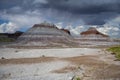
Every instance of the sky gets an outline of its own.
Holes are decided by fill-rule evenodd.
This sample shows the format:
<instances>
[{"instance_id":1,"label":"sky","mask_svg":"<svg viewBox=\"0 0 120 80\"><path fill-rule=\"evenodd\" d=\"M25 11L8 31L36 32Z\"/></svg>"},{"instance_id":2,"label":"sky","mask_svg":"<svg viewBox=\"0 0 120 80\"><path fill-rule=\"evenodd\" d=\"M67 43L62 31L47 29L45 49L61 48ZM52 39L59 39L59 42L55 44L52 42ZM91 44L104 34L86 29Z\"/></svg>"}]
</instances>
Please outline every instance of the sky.
<instances>
[{"instance_id":1,"label":"sky","mask_svg":"<svg viewBox=\"0 0 120 80\"><path fill-rule=\"evenodd\" d=\"M25 31L34 25L45 21L56 24L58 28L62 28L69 29L72 34L72 35L77 36L81 34L79 33L86 30L90 27L96 27L98 31L111 36L111 37L120 38L120 0L0 0L0 33L13 33L18 30Z\"/></svg>"}]
</instances>

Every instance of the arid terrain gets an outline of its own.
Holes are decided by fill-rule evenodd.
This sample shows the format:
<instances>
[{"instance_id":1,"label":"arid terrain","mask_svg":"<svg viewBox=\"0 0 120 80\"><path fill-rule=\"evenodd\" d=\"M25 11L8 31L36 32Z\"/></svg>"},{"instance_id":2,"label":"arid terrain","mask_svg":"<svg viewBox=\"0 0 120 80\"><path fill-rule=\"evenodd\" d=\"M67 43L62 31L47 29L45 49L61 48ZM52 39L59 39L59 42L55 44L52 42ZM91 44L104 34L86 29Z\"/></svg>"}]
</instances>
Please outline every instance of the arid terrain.
<instances>
[{"instance_id":1,"label":"arid terrain","mask_svg":"<svg viewBox=\"0 0 120 80\"><path fill-rule=\"evenodd\" d=\"M24 49L6 48L1 48L0 51L0 58L1 56L0 63L0 80L77 80L77 78L80 78L80 80L120 80L120 63L119 61L115 61L116 57L109 52L105 50L107 49L105 48L72 48L54 49Z\"/></svg>"},{"instance_id":2,"label":"arid terrain","mask_svg":"<svg viewBox=\"0 0 120 80\"><path fill-rule=\"evenodd\" d=\"M120 0L0 0L0 80L120 80Z\"/></svg>"},{"instance_id":3,"label":"arid terrain","mask_svg":"<svg viewBox=\"0 0 120 80\"><path fill-rule=\"evenodd\" d=\"M8 44L5 42L3 42L7 44L2 44L0 47L0 80L120 80L120 62L116 59L120 57L119 52L118 50L114 55L110 53L114 53L112 52L108 52L107 48L116 45L120 45L120 40L116 41L116 40L111 38L107 35L100 33L97 29L92 27L90 28L86 31L82 33L81 32L81 37L77 38L77 39L72 36L69 34L69 30L63 29L59 29L53 24L46 23L42 23L40 24L36 24L31 28L20 36L17 40ZM115 57L116 54L117 57Z\"/></svg>"}]
</instances>

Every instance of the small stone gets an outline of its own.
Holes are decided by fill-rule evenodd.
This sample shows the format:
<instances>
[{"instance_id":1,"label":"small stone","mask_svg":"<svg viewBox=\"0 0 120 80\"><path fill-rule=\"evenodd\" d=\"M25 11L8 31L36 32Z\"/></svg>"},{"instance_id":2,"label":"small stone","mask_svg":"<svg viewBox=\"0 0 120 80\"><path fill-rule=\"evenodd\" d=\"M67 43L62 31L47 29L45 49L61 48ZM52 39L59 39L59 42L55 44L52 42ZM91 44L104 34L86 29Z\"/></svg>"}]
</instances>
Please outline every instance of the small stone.
<instances>
[{"instance_id":1,"label":"small stone","mask_svg":"<svg viewBox=\"0 0 120 80\"><path fill-rule=\"evenodd\" d=\"M16 50L15 52L17 53L19 51Z\"/></svg>"},{"instance_id":2,"label":"small stone","mask_svg":"<svg viewBox=\"0 0 120 80\"><path fill-rule=\"evenodd\" d=\"M45 55L42 55L42 57L45 57Z\"/></svg>"},{"instance_id":3,"label":"small stone","mask_svg":"<svg viewBox=\"0 0 120 80\"><path fill-rule=\"evenodd\" d=\"M5 59L3 56L1 59Z\"/></svg>"},{"instance_id":4,"label":"small stone","mask_svg":"<svg viewBox=\"0 0 120 80\"><path fill-rule=\"evenodd\" d=\"M115 52L111 53L113 55L116 53L113 53Z\"/></svg>"}]
</instances>

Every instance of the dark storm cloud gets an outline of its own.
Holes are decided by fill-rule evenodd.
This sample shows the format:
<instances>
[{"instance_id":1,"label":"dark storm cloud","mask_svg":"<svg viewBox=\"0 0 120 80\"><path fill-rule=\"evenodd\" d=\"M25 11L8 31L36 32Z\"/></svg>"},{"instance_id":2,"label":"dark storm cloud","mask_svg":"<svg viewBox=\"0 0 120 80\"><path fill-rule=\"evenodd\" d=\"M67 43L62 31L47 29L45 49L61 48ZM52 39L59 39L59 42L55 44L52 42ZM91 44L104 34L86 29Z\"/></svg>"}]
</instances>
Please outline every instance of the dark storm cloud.
<instances>
[{"instance_id":1,"label":"dark storm cloud","mask_svg":"<svg viewBox=\"0 0 120 80\"><path fill-rule=\"evenodd\" d=\"M96 26L100 28L101 29L99 30L105 33L109 33L110 35L114 33L114 37L115 36L116 36L120 37L119 35L120 33L120 0L0 0L0 19L3 23L0 24L0 28L1 32L3 30L4 32L4 27L5 27L13 31L20 28L27 27L27 26L29 27L33 25L34 24L39 23L45 21L56 23L56 24L59 23L64 26L61 27L65 27L68 25L72 26L71 29L74 33L79 33L78 29L80 25L84 26L82 28L86 30L87 26L84 25L89 25L88 27L90 26L93 25L103 25L100 27L101 26ZM7 21L8 21L8 23L4 22ZM81 27L79 28L81 29ZM113 32L117 32L115 33Z\"/></svg>"},{"instance_id":2,"label":"dark storm cloud","mask_svg":"<svg viewBox=\"0 0 120 80\"><path fill-rule=\"evenodd\" d=\"M33 4L35 0L5 0L0 0L0 9L7 9L11 8L15 6L20 6L24 8L25 10L28 9L35 9L46 8L50 8L55 9L59 11L65 11L65 12L67 11L74 14L98 14L102 12L114 12L118 13L120 12L119 8L120 10L120 0L44 0L48 3L39 3ZM37 1L44 1L42 0L36 0Z\"/></svg>"},{"instance_id":3,"label":"dark storm cloud","mask_svg":"<svg viewBox=\"0 0 120 80\"><path fill-rule=\"evenodd\" d=\"M46 6L49 8L52 8L63 11L68 11L74 14L74 13L79 14L98 14L102 12L115 12L119 13L120 12L119 8L120 10L120 0L47 0L48 2L48 3L43 5L43 7L47 7Z\"/></svg>"},{"instance_id":4,"label":"dark storm cloud","mask_svg":"<svg viewBox=\"0 0 120 80\"><path fill-rule=\"evenodd\" d=\"M81 16L81 18L87 23L85 24L92 25L90 24L95 25L99 25L107 23L105 22L108 21L118 16L118 13L112 13L114 12L110 13L111 12L108 13L104 12L106 13L96 14L90 14Z\"/></svg>"},{"instance_id":5,"label":"dark storm cloud","mask_svg":"<svg viewBox=\"0 0 120 80\"><path fill-rule=\"evenodd\" d=\"M53 16L54 14L57 15L62 17L64 14L64 12L67 18L68 16L69 20L74 18L74 21L76 17L76 20L81 19L87 24L104 24L106 20L108 20L117 16L120 12L120 0L0 0L0 12L5 11L8 13L15 14L22 14L27 11L32 11L37 10L41 12L43 12L47 10L51 9L55 10L52 12ZM55 14L55 12L54 11L58 12L57 13L58 14ZM66 13L68 13L68 15L67 17ZM72 16L69 16L70 15Z\"/></svg>"},{"instance_id":6,"label":"dark storm cloud","mask_svg":"<svg viewBox=\"0 0 120 80\"><path fill-rule=\"evenodd\" d=\"M74 18L76 16L78 17L75 19L79 18L85 21L86 24L99 25L105 24L106 22L106 20L108 20L117 16L120 12L120 0L47 0L47 4L41 4L43 8L49 9L49 8L57 10L60 13L67 12L72 14ZM84 15L84 17L80 16L83 15ZM58 15L60 15L59 13Z\"/></svg>"},{"instance_id":7,"label":"dark storm cloud","mask_svg":"<svg viewBox=\"0 0 120 80\"><path fill-rule=\"evenodd\" d=\"M106 20L108 20L117 16L120 12L120 0L76 0L78 1L72 0L46 0L49 2L46 4L41 4L43 8L49 9L50 8L57 10L60 14L66 12L70 13L74 16L71 17L73 17L77 16L76 19L81 19L87 24L97 25L98 23L98 25L105 24L106 22Z\"/></svg>"},{"instance_id":8,"label":"dark storm cloud","mask_svg":"<svg viewBox=\"0 0 120 80\"><path fill-rule=\"evenodd\" d=\"M23 0L0 0L0 10L8 9L15 6L21 6L23 4Z\"/></svg>"}]
</instances>

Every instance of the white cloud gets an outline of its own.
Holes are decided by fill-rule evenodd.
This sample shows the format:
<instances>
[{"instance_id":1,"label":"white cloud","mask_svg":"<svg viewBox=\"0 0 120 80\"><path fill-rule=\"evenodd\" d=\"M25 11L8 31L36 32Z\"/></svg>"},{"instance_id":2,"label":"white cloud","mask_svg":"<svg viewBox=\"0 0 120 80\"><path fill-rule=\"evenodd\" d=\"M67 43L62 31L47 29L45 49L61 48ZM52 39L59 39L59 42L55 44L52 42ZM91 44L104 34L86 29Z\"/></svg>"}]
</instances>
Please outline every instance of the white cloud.
<instances>
[{"instance_id":1,"label":"white cloud","mask_svg":"<svg viewBox=\"0 0 120 80\"><path fill-rule=\"evenodd\" d=\"M82 26L78 26L71 30L72 33L77 35L80 36L80 34L81 30L85 27Z\"/></svg>"},{"instance_id":2,"label":"white cloud","mask_svg":"<svg viewBox=\"0 0 120 80\"><path fill-rule=\"evenodd\" d=\"M16 30L24 27L29 28L33 26L35 24L40 23L46 20L44 19L43 19L42 15L37 11L27 11L23 14L9 14L5 12L4 13L0 13L1 18L8 21L8 23L5 23L1 24L0 28L0 32L10 32L8 33L14 32ZM5 30L2 29L4 29L5 27ZM4 28L3 27L4 25ZM13 28L13 31L12 30Z\"/></svg>"},{"instance_id":3,"label":"white cloud","mask_svg":"<svg viewBox=\"0 0 120 80\"><path fill-rule=\"evenodd\" d=\"M120 24L120 16L118 16L113 19L107 22L107 24L111 25L116 24Z\"/></svg>"},{"instance_id":4,"label":"white cloud","mask_svg":"<svg viewBox=\"0 0 120 80\"><path fill-rule=\"evenodd\" d=\"M120 30L118 27L110 26L105 25L102 27L98 28L98 32L99 31L103 33L111 36L115 36L119 34Z\"/></svg>"},{"instance_id":5,"label":"white cloud","mask_svg":"<svg viewBox=\"0 0 120 80\"><path fill-rule=\"evenodd\" d=\"M119 35L120 33L120 16L117 16L117 17L110 20L106 22L103 26L103 27L98 28L99 31L105 34L107 34L113 37L115 36L116 37L120 37Z\"/></svg>"},{"instance_id":6,"label":"white cloud","mask_svg":"<svg viewBox=\"0 0 120 80\"><path fill-rule=\"evenodd\" d=\"M72 25L68 25L65 29L68 29L71 33L72 36L80 36L80 32L84 29L84 26L76 26L75 29Z\"/></svg>"},{"instance_id":7,"label":"white cloud","mask_svg":"<svg viewBox=\"0 0 120 80\"><path fill-rule=\"evenodd\" d=\"M73 29L72 25L68 25L64 28L69 30Z\"/></svg>"},{"instance_id":8,"label":"white cloud","mask_svg":"<svg viewBox=\"0 0 120 80\"><path fill-rule=\"evenodd\" d=\"M63 23L61 22L57 23L56 24L56 25L58 29L62 29L63 27Z\"/></svg>"},{"instance_id":9,"label":"white cloud","mask_svg":"<svg viewBox=\"0 0 120 80\"><path fill-rule=\"evenodd\" d=\"M0 25L0 33L13 33L18 30L19 30L19 27L15 24L11 22L7 23L4 23Z\"/></svg>"},{"instance_id":10,"label":"white cloud","mask_svg":"<svg viewBox=\"0 0 120 80\"><path fill-rule=\"evenodd\" d=\"M113 30L116 31L120 31L120 29L118 27L114 27Z\"/></svg>"},{"instance_id":11,"label":"white cloud","mask_svg":"<svg viewBox=\"0 0 120 80\"><path fill-rule=\"evenodd\" d=\"M4 23L0 25L0 33L4 33L4 27L5 23Z\"/></svg>"},{"instance_id":12,"label":"white cloud","mask_svg":"<svg viewBox=\"0 0 120 80\"><path fill-rule=\"evenodd\" d=\"M97 29L99 32L106 34L108 34L108 33L110 30L110 28L108 27L101 27Z\"/></svg>"},{"instance_id":13,"label":"white cloud","mask_svg":"<svg viewBox=\"0 0 120 80\"><path fill-rule=\"evenodd\" d=\"M120 34L118 32L115 32L111 34L115 36L118 35Z\"/></svg>"}]
</instances>

